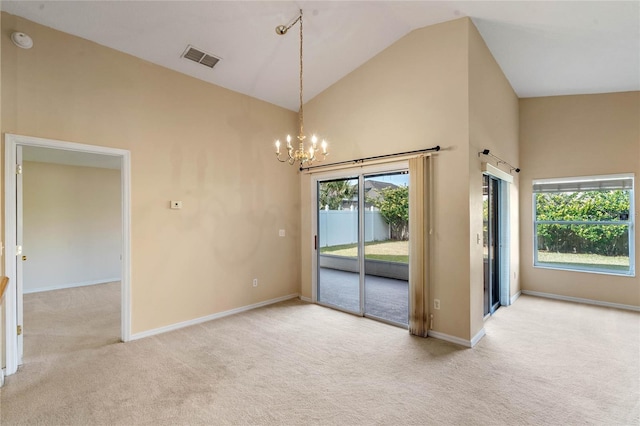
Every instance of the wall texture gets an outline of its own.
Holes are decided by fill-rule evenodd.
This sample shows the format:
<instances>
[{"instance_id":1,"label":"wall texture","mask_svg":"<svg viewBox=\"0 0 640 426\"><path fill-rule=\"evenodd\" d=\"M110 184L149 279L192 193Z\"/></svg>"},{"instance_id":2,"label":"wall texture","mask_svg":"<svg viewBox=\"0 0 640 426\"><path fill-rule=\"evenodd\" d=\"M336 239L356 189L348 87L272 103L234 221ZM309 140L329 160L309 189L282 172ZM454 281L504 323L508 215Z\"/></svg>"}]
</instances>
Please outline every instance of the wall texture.
<instances>
[{"instance_id":1,"label":"wall texture","mask_svg":"<svg viewBox=\"0 0 640 426\"><path fill-rule=\"evenodd\" d=\"M521 257L522 289L526 290L635 306L640 306L640 277L624 277L581 272L560 271L533 267L532 179L585 176L624 173L635 173L636 243L636 271L640 265L640 251L637 247L640 237L638 210L640 206L640 191L637 186L640 173L640 92L520 99L521 187L520 207L521 211Z\"/></svg>"},{"instance_id":2,"label":"wall texture","mask_svg":"<svg viewBox=\"0 0 640 426\"><path fill-rule=\"evenodd\" d=\"M2 132L13 133L130 150L132 166L131 211L132 223L132 333L136 333L299 292L300 268L299 229L299 182L296 169L276 162L272 153L275 136L294 132L296 125L295 113L183 75L93 43L7 14L2 14L2 113ZM11 44L8 35L13 31L25 31L34 39L34 48L22 51ZM169 200L183 200L183 210L169 210ZM286 229L286 238L278 237L278 229ZM252 278L260 279L258 288L252 288Z\"/></svg>"},{"instance_id":3,"label":"wall texture","mask_svg":"<svg viewBox=\"0 0 640 426\"><path fill-rule=\"evenodd\" d=\"M23 162L23 247L27 260L23 265L23 287L24 293L121 280L121 193L120 170L82 167L34 162Z\"/></svg>"},{"instance_id":4,"label":"wall texture","mask_svg":"<svg viewBox=\"0 0 640 426\"><path fill-rule=\"evenodd\" d=\"M435 331L468 340L482 329L482 251L475 246L475 233L482 229L482 194L480 166L476 146L487 143L489 148L504 148L505 156L517 160L517 99L470 20L465 18L413 31L310 101L305 109L306 126L331 140L331 162L420 149L440 145L443 151L434 154L434 249L431 261L432 281L430 296L441 300L441 310L433 311ZM309 207L311 196L310 176L306 175L302 180L301 192L302 200L302 294L311 298L312 286L311 271L313 239Z\"/></svg>"}]
</instances>

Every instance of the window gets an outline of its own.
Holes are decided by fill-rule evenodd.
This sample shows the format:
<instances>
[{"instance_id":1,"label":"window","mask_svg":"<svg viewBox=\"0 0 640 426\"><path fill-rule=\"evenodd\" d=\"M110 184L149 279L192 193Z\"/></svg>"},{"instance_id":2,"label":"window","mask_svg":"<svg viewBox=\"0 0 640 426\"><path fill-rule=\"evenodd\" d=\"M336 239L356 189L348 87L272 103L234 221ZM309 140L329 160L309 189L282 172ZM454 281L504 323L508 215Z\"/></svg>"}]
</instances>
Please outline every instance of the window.
<instances>
[{"instance_id":1,"label":"window","mask_svg":"<svg viewBox=\"0 0 640 426\"><path fill-rule=\"evenodd\" d=\"M634 276L634 194L634 175L613 175L581 178L533 180L534 231L534 266L559 269L585 271Z\"/></svg>"}]
</instances>

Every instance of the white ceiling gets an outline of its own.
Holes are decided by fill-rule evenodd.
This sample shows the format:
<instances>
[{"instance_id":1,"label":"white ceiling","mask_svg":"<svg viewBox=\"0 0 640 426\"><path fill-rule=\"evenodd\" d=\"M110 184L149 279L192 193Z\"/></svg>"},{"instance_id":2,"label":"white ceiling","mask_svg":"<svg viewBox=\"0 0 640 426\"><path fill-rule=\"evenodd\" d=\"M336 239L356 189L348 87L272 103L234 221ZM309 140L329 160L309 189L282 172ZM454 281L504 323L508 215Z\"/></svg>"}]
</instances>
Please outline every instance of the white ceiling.
<instances>
[{"instance_id":1,"label":"white ceiling","mask_svg":"<svg viewBox=\"0 0 640 426\"><path fill-rule=\"evenodd\" d=\"M466 16L471 17L519 97L527 97L640 90L640 1L632 1L346 1L58 1L54 0L22 1L1 0L3 10L50 27L85 38L208 82L297 111L298 107L298 28L281 37L274 30L277 25L289 23L296 17L300 7L304 9L305 103L313 97L414 29ZM222 58L213 70L179 57L189 44Z\"/></svg>"}]
</instances>

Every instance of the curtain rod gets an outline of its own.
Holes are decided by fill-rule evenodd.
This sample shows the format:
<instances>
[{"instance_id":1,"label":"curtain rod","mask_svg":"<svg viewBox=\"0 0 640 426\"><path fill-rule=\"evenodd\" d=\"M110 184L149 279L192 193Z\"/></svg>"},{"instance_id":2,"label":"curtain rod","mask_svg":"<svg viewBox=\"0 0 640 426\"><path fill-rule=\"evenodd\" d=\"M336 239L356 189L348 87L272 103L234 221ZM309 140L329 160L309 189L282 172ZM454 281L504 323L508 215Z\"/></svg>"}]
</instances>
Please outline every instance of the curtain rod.
<instances>
[{"instance_id":1,"label":"curtain rod","mask_svg":"<svg viewBox=\"0 0 640 426\"><path fill-rule=\"evenodd\" d=\"M518 173L522 170L518 167L514 166L491 153L489 149L483 149L483 151L478 152L478 158L481 155L489 156L497 160L497 162L496 166L499 166L501 163L507 165L510 169L509 173L513 172L511 171L516 171L516 173Z\"/></svg>"},{"instance_id":2,"label":"curtain rod","mask_svg":"<svg viewBox=\"0 0 640 426\"><path fill-rule=\"evenodd\" d=\"M350 164L355 164L362 163L368 161L386 158L390 158L415 154L437 151L441 149L439 145L434 147L423 149L399 153L382 155L362 158L358 159L325 164L315 166L305 167L300 167L300 171L307 171L316 169L341 165Z\"/></svg>"}]
</instances>

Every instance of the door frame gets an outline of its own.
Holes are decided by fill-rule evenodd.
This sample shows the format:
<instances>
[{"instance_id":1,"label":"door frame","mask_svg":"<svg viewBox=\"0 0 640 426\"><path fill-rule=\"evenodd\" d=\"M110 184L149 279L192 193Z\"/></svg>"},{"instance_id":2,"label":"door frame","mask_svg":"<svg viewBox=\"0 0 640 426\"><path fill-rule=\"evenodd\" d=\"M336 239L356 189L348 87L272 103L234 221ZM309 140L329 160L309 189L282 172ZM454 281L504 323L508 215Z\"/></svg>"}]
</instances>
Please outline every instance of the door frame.
<instances>
[{"instance_id":1,"label":"door frame","mask_svg":"<svg viewBox=\"0 0 640 426\"><path fill-rule=\"evenodd\" d=\"M358 177L359 186L359 198L364 195L363 180L363 175L382 173L390 173L408 170L409 166L408 160L401 160L369 165L364 165L352 167L346 167L328 171L314 173L310 173L311 197L311 226L312 234L317 240L318 226L318 182L327 180ZM318 302L317 297L318 275L319 271L318 266L318 260L319 248L310 247L313 251L311 266L311 288L312 294L311 301L316 304L325 305ZM359 222L359 227L358 232L360 243L364 245L364 224ZM360 304L362 307L364 302L363 295L363 286L361 281L360 285ZM364 252L359 261L360 270L364 272ZM334 309L343 310L338 307L329 306ZM354 313L346 310L344 312ZM360 276L360 281L364 278Z\"/></svg>"},{"instance_id":2,"label":"door frame","mask_svg":"<svg viewBox=\"0 0 640 426\"><path fill-rule=\"evenodd\" d=\"M106 155L120 157L121 163L121 199L122 247L121 280L121 341L126 342L131 341L131 298L130 294L131 282L131 168L130 151L121 149L12 134L5 134L4 195L4 226L5 231L4 240L4 259L5 275L10 278L5 297L5 375L10 375L15 373L21 361L19 357L19 346L17 330L18 298L22 298L22 282L18 283L16 279L17 275L17 205L16 201L17 179L16 170L18 146L28 146Z\"/></svg>"}]
</instances>

